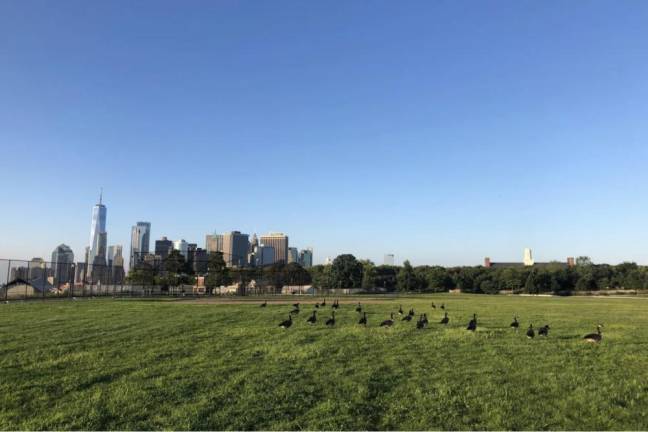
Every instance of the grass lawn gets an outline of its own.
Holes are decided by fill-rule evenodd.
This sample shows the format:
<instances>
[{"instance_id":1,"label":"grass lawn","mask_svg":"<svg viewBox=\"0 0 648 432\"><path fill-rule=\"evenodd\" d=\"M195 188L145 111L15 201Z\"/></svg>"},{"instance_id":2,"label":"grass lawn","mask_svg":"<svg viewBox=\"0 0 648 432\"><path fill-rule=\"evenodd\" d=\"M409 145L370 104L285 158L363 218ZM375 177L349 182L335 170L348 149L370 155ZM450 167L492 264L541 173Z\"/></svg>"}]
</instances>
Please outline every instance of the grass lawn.
<instances>
[{"instance_id":1,"label":"grass lawn","mask_svg":"<svg viewBox=\"0 0 648 432\"><path fill-rule=\"evenodd\" d=\"M290 330L279 329L277 324L286 318L293 299L260 309L257 302L246 304L202 304L187 302L132 300L91 300L14 303L0 305L0 429L451 429L648 429L648 299L495 297L491 296L440 295L403 297L396 300L366 305L370 327L359 328L353 304L341 304L335 329L323 325L331 310L328 304L315 327L305 323L313 306L305 304ZM401 305L429 315L431 326L419 332L412 323L397 322L392 329L377 326ZM530 321L536 327L548 323L552 328L548 338L527 339L524 334ZM601 345L584 343L581 336L594 331L598 322L605 324ZM431 308L431 302L446 304L451 320L447 329L437 324L443 313ZM478 314L479 326L475 334L464 329L473 312ZM517 335L509 326L514 314L520 317L521 327Z\"/></svg>"}]
</instances>

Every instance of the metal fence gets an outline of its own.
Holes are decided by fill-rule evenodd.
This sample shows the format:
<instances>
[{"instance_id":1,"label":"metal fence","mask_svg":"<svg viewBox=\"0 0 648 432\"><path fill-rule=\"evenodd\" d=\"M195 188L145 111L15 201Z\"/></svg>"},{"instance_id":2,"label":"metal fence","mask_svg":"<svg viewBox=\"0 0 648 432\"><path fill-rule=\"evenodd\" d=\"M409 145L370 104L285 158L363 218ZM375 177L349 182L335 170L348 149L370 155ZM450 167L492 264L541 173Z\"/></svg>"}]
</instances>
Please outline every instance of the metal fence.
<instances>
[{"instance_id":1,"label":"metal fence","mask_svg":"<svg viewBox=\"0 0 648 432\"><path fill-rule=\"evenodd\" d=\"M0 259L0 301L39 299L48 299L104 296L121 297L149 297L170 296L174 297L224 295L283 295L287 294L318 295L322 294L309 285L301 284L294 280L286 280L282 287L277 287L274 281L263 275L262 269L239 269L234 272L230 285L209 289L204 286L204 275L194 275L196 283L173 286L151 283L144 284L128 283L124 267L120 265L90 265L80 262L47 262L41 259L26 260ZM160 265L147 266L154 276L164 275L165 271Z\"/></svg>"}]
</instances>

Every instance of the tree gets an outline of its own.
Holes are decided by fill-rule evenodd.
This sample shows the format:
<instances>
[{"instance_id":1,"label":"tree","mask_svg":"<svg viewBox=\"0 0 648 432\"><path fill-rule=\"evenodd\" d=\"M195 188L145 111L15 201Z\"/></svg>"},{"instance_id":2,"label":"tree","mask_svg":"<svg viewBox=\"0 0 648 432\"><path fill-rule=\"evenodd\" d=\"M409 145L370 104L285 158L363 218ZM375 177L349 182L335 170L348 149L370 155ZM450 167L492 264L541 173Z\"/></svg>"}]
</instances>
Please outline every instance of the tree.
<instances>
[{"instance_id":1,"label":"tree","mask_svg":"<svg viewBox=\"0 0 648 432\"><path fill-rule=\"evenodd\" d=\"M413 291L421 289L421 283L409 261L407 259L403 264L403 266L400 270L397 277L397 286L399 291Z\"/></svg>"},{"instance_id":2,"label":"tree","mask_svg":"<svg viewBox=\"0 0 648 432\"><path fill-rule=\"evenodd\" d=\"M333 287L338 288L359 288L362 282L363 268L361 263L351 254L342 254L334 259L331 269L331 275Z\"/></svg>"},{"instance_id":3,"label":"tree","mask_svg":"<svg viewBox=\"0 0 648 432\"><path fill-rule=\"evenodd\" d=\"M535 271L531 271L528 276L525 285L525 292L528 293L533 294L537 294L538 290L535 283L535 275L536 277Z\"/></svg>"},{"instance_id":4,"label":"tree","mask_svg":"<svg viewBox=\"0 0 648 432\"><path fill-rule=\"evenodd\" d=\"M229 271L223 258L223 252L213 252L209 254L208 265L208 273L205 279L205 284L207 288L211 290L217 287L229 285L231 283L231 279Z\"/></svg>"},{"instance_id":5,"label":"tree","mask_svg":"<svg viewBox=\"0 0 648 432\"><path fill-rule=\"evenodd\" d=\"M452 280L446 268L441 267L431 267L424 273L427 283L427 287L429 291L436 292L446 292L452 288Z\"/></svg>"},{"instance_id":6,"label":"tree","mask_svg":"<svg viewBox=\"0 0 648 432\"><path fill-rule=\"evenodd\" d=\"M593 264L592 261L589 256L580 256L576 258L575 262L577 266L590 266Z\"/></svg>"},{"instance_id":7,"label":"tree","mask_svg":"<svg viewBox=\"0 0 648 432\"><path fill-rule=\"evenodd\" d=\"M155 285L154 270L150 265L146 263L140 263L137 267L130 270L128 275L126 278L126 282L133 285Z\"/></svg>"},{"instance_id":8,"label":"tree","mask_svg":"<svg viewBox=\"0 0 648 432\"><path fill-rule=\"evenodd\" d=\"M273 289L276 294L280 294L284 285L286 284L286 273L285 269L286 265L282 262L272 264L264 269L264 277L268 285L270 285Z\"/></svg>"},{"instance_id":9,"label":"tree","mask_svg":"<svg viewBox=\"0 0 648 432\"><path fill-rule=\"evenodd\" d=\"M363 260L361 261L363 268L361 287L364 289L371 289L375 287L375 266L373 262L369 260Z\"/></svg>"}]
</instances>

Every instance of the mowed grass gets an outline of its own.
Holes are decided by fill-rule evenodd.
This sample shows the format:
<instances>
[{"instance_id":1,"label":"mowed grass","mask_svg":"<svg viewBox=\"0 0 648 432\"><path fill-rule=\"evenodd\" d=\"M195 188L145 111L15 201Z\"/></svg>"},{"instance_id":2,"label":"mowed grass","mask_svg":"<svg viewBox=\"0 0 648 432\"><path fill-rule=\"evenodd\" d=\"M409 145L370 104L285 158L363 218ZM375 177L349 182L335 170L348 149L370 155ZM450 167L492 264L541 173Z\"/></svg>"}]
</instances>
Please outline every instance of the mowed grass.
<instances>
[{"instance_id":1,"label":"mowed grass","mask_svg":"<svg viewBox=\"0 0 648 432\"><path fill-rule=\"evenodd\" d=\"M296 299L259 309L258 302L239 305L182 303L167 301L93 300L17 303L0 306L0 429L317 429L338 430L361 429L648 429L648 301L640 299L557 298L451 295L402 297L393 301L364 305L369 314L369 328L360 328L353 304L341 304L335 328L325 328L324 321L332 309L328 305L315 326L305 324L312 306L304 304L291 329L278 329ZM399 304L429 314L430 327L419 332L412 323L397 322L393 328L377 327ZM529 321L537 327L548 322L552 328L549 337L529 340L524 335ZM599 345L586 344L581 338L600 322L605 325L603 342ZM443 312L431 309L431 302L446 304L451 322L447 329L438 324ZM473 334L464 329L473 312L478 314L479 329ZM520 317L521 329L517 334L508 327L515 313Z\"/></svg>"}]
</instances>

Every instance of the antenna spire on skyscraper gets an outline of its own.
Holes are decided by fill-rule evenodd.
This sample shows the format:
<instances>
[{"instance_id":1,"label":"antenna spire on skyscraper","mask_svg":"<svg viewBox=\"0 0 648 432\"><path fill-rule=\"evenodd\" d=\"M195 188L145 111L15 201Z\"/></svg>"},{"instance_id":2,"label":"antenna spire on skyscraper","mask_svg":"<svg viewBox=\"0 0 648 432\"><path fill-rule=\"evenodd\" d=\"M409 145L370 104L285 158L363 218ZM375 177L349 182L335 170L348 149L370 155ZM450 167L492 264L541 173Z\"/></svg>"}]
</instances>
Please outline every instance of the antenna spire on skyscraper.
<instances>
[{"instance_id":1,"label":"antenna spire on skyscraper","mask_svg":"<svg viewBox=\"0 0 648 432\"><path fill-rule=\"evenodd\" d=\"M99 203L101 206L102 202L102 197L103 191L103 187L101 187L100 190L100 198Z\"/></svg>"}]
</instances>

